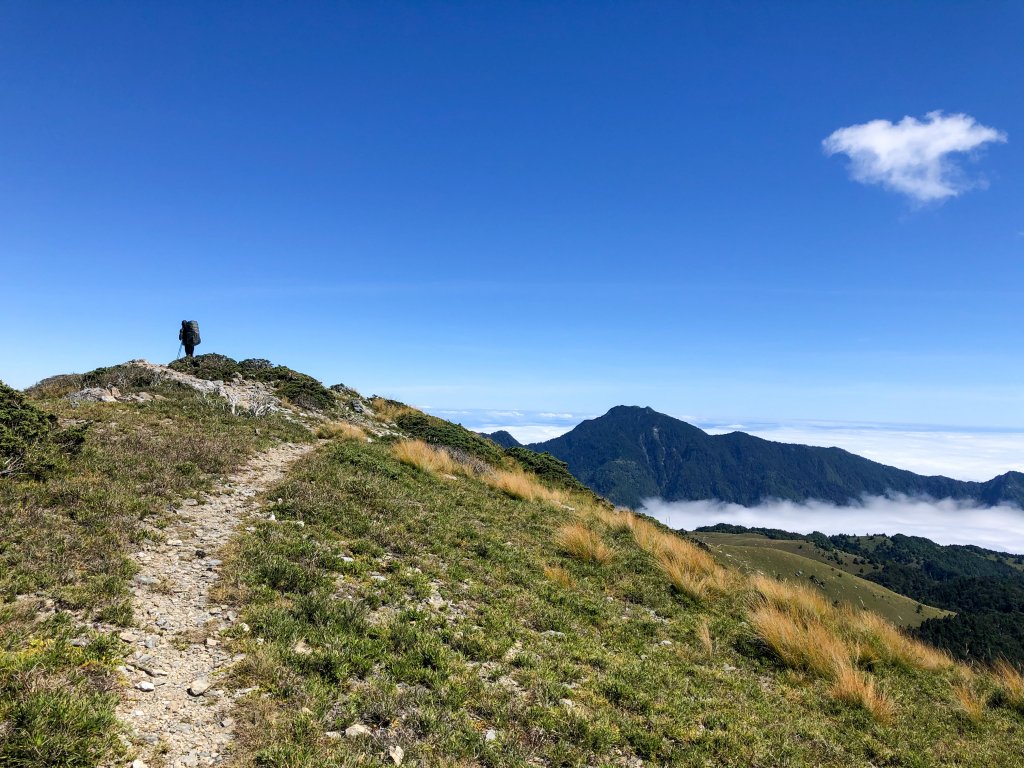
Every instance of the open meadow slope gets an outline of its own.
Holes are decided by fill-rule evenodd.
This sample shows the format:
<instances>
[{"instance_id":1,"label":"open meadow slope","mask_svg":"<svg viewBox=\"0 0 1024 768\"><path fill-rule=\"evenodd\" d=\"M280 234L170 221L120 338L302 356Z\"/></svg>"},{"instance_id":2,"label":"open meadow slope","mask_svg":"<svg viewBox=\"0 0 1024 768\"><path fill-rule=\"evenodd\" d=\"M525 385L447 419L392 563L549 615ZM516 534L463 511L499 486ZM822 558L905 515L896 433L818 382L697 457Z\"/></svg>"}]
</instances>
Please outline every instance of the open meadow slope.
<instances>
[{"instance_id":1,"label":"open meadow slope","mask_svg":"<svg viewBox=\"0 0 1024 768\"><path fill-rule=\"evenodd\" d=\"M768 538L756 533L740 534L706 532L693 533L695 539L707 544L720 561L746 570L763 573L774 578L814 584L828 599L869 609L899 626L915 627L928 619L950 616L951 612L925 605L859 576L871 567L852 555L827 551L808 541Z\"/></svg>"},{"instance_id":2,"label":"open meadow slope","mask_svg":"<svg viewBox=\"0 0 1024 768\"><path fill-rule=\"evenodd\" d=\"M1014 766L1024 748L1024 679L1012 668L967 667L910 638L870 611L833 606L818 590L721 565L707 549L638 514L616 509L578 484L558 461L513 447L507 450L451 424L395 403L223 361L207 369L201 360L194 372L234 387L204 391L135 366L39 389L18 407L59 415L55 430L86 425L82 443L45 471L0 479L3 604L0 615L0 765L123 765L136 756L154 765L318 766L391 765L683 766ZM203 589L208 621L199 632L162 625L137 609L151 584L132 580L149 559L168 556L183 510L220 501L226 477L271 447L315 441L315 448L290 463L281 478L235 513L234 532L218 552L195 552L215 576ZM181 756L130 726L114 727L116 707L151 677L138 638L152 639L152 653L210 647L231 659L212 673L203 692L178 698L177 722L189 728L194 708L218 703L234 740L220 749ZM81 385L108 389L112 402L68 402Z\"/></svg>"}]
</instances>

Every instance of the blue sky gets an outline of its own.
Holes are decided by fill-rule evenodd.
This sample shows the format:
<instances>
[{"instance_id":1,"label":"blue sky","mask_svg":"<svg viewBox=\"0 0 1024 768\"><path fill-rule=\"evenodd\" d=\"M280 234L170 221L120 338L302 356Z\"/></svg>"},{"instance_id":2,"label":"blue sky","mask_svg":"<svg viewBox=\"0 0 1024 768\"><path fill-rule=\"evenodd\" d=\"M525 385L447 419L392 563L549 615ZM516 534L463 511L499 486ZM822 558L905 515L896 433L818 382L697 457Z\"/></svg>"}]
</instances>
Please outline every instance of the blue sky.
<instances>
[{"instance_id":1,"label":"blue sky","mask_svg":"<svg viewBox=\"0 0 1024 768\"><path fill-rule=\"evenodd\" d=\"M322 378L436 409L505 409L593 415L619 403L640 404L699 421L814 420L1024 429L1024 99L1024 6L1013 3L101 3L7 2L0 6L0 319L7 332L0 358L0 378L21 387L47 375L134 359L171 360L181 318L200 320L206 352L269 358ZM904 141L917 126L943 126L957 114L974 122L950 127L969 149L932 158ZM929 198L922 190L929 173L939 173L949 193ZM886 120L879 136L834 131Z\"/></svg>"}]
</instances>

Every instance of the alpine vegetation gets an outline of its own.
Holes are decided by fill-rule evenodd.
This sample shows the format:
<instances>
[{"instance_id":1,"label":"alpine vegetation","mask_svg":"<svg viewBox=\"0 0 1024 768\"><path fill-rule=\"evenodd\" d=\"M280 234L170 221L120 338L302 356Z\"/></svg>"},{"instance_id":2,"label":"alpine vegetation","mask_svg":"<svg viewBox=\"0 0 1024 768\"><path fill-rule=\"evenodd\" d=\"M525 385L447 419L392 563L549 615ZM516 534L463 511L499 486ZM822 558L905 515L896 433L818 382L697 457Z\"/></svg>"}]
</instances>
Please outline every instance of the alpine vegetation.
<instances>
[{"instance_id":1,"label":"alpine vegetation","mask_svg":"<svg viewBox=\"0 0 1024 768\"><path fill-rule=\"evenodd\" d=\"M88 420L81 447L44 476L13 476L0 481L5 516L3 644L0 654L0 764L84 766L186 760L191 754L226 755L242 766L294 766L427 764L753 764L842 766L885 758L893 762L1006 766L1021 714L1019 669L959 663L847 599L831 599L815 581L781 581L638 512L614 506L579 483L556 458L515 446L504 449L460 427L405 406L331 388L323 408L313 410L286 396L267 413L234 409L197 375L129 365L46 386L17 402L62 421ZM299 382L311 394L320 386L299 376L241 372L234 382ZM119 391L110 401L71 399L82 380Z\"/></svg>"}]
</instances>

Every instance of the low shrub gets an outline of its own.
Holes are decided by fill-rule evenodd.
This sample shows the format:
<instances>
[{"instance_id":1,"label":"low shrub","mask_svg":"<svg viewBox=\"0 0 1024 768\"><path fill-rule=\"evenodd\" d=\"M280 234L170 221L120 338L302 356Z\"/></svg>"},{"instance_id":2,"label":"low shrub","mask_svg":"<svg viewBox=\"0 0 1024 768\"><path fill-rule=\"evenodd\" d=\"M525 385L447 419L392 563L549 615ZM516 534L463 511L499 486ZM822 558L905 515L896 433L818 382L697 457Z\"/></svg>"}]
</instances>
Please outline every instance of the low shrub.
<instances>
[{"instance_id":1,"label":"low shrub","mask_svg":"<svg viewBox=\"0 0 1024 768\"><path fill-rule=\"evenodd\" d=\"M19 475L31 477L42 477L50 473L63 464L68 456L78 451L84 441L86 425L61 430L54 415L45 413L30 403L22 393L0 382L0 477Z\"/></svg>"},{"instance_id":2,"label":"low shrub","mask_svg":"<svg viewBox=\"0 0 1024 768\"><path fill-rule=\"evenodd\" d=\"M501 448L489 440L458 425L412 409L407 409L396 416L394 423L409 436L433 445L443 446L463 451L494 466L501 466L504 456Z\"/></svg>"}]
</instances>

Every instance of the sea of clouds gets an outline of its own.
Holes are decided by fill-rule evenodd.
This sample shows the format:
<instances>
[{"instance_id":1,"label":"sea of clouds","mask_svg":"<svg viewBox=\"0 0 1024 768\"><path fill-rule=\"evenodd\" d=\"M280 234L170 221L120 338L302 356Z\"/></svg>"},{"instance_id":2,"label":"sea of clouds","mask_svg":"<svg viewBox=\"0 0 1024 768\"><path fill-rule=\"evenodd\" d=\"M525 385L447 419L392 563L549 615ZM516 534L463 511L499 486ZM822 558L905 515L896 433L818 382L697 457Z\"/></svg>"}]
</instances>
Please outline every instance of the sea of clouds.
<instances>
[{"instance_id":1,"label":"sea of clouds","mask_svg":"<svg viewBox=\"0 0 1024 768\"><path fill-rule=\"evenodd\" d=\"M772 528L806 534L818 531L829 535L844 533L853 535L896 534L925 537L940 544L971 544L1002 552L1024 554L1024 511L1014 506L981 507L973 503L948 499L939 500L896 495L892 496L866 496L857 503L842 505L821 501L796 502L772 501L751 507L717 501L667 502L660 499L646 499L641 510L673 528L690 530L719 523Z\"/></svg>"},{"instance_id":2,"label":"sea of clouds","mask_svg":"<svg viewBox=\"0 0 1024 768\"><path fill-rule=\"evenodd\" d=\"M941 544L972 544L1003 552L1024 553L1024 511L1012 506L983 508L965 502L898 496L890 497L867 497L849 506L817 501L802 503L776 501L749 508L717 501L667 502L656 499L645 502L644 511L675 528L692 529L721 522L749 526L777 528L801 533L902 534L926 537ZM1010 470L1024 471L1024 434L1023 430L814 421L786 422L746 421L742 423L683 417L713 435L739 430L773 441L839 447L873 460L926 475L939 474L961 480L984 481ZM523 410L491 411L433 411L437 415L461 422L469 428L489 433L503 428L524 443L546 440L566 432L591 414L555 413Z\"/></svg>"}]
</instances>

